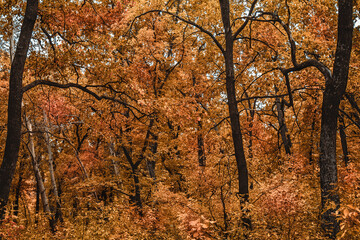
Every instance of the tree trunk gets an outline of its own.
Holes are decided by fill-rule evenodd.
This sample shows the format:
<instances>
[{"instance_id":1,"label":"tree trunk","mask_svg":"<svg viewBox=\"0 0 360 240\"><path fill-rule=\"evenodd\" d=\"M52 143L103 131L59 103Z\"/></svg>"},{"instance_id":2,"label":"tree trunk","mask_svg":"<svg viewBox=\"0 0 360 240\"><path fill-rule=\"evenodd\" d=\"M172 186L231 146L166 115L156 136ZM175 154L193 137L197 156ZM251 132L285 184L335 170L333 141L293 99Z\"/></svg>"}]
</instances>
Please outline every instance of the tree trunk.
<instances>
[{"instance_id":1,"label":"tree trunk","mask_svg":"<svg viewBox=\"0 0 360 240\"><path fill-rule=\"evenodd\" d=\"M197 135L198 153L198 158L199 166L201 167L205 167L206 165L206 159L204 143L203 135L204 134L200 133ZM199 130L201 131L202 126L200 121L198 121Z\"/></svg>"},{"instance_id":2,"label":"tree trunk","mask_svg":"<svg viewBox=\"0 0 360 240\"><path fill-rule=\"evenodd\" d=\"M223 26L224 26L225 34L226 49L224 54L225 64L226 82L226 86L227 96L231 127L236 160L238 173L238 183L239 193L241 201L241 206L243 203L248 201L249 194L248 185L248 173L245 156L243 145L243 141L240 124L238 107L236 98L235 77L234 73L233 52L233 37L231 28L230 17L229 0L219 0L220 4ZM243 218L243 222L247 227L251 228L251 222L249 217Z\"/></svg>"},{"instance_id":3,"label":"tree trunk","mask_svg":"<svg viewBox=\"0 0 360 240\"><path fill-rule=\"evenodd\" d=\"M287 134L288 130L286 126L284 112L284 104L278 97L275 99L275 103L277 111L277 116L279 124L279 129L280 135L282 139L284 146L286 154L291 154L291 143L290 136ZM276 92L277 93L278 92L277 88L275 86Z\"/></svg>"},{"instance_id":4,"label":"tree trunk","mask_svg":"<svg viewBox=\"0 0 360 240\"><path fill-rule=\"evenodd\" d=\"M134 195L131 195L130 198L130 203L135 204L140 210L142 207L141 194L140 187L140 183L138 175L138 166L140 165L134 164L134 163L131 156L126 148L127 147L122 146L122 148L124 152L126 158L131 167L132 173L131 173L133 178L134 184Z\"/></svg>"},{"instance_id":5,"label":"tree trunk","mask_svg":"<svg viewBox=\"0 0 360 240\"><path fill-rule=\"evenodd\" d=\"M150 177L155 181L156 181L156 174L155 170L156 162L157 161L148 159L146 162L147 167L149 174ZM149 143L149 146L154 158L156 153L157 153L158 143L158 136L156 134L152 134L153 140L153 141Z\"/></svg>"},{"instance_id":6,"label":"tree trunk","mask_svg":"<svg viewBox=\"0 0 360 240\"><path fill-rule=\"evenodd\" d=\"M197 136L198 158L198 162L200 167L205 167L206 165L206 159L204 143L204 139L202 131L202 114L200 113L199 119L197 122L198 127L197 132L198 132ZM196 107L196 112L199 112L201 103L200 101L201 95L197 92L196 87L196 79L197 78L193 77L193 86L195 90L195 100L199 103Z\"/></svg>"},{"instance_id":7,"label":"tree trunk","mask_svg":"<svg viewBox=\"0 0 360 240\"><path fill-rule=\"evenodd\" d=\"M19 201L21 193L21 189L23 177L23 161L21 161L20 164L19 170L20 170L19 174L19 178L18 182L16 186L15 194L15 198L13 210L14 212L13 211L14 216L18 216L19 210Z\"/></svg>"},{"instance_id":8,"label":"tree trunk","mask_svg":"<svg viewBox=\"0 0 360 240\"><path fill-rule=\"evenodd\" d=\"M38 5L38 0L28 0L27 3L25 14L17 47L11 67L10 76L10 83L8 103L8 111L7 134L6 142L3 160L0 169L0 218L3 219L5 212L5 208L7 204L11 185L17 163L21 137L21 105L23 93L22 88L22 79L29 46L35 22L37 17Z\"/></svg>"},{"instance_id":9,"label":"tree trunk","mask_svg":"<svg viewBox=\"0 0 360 240\"><path fill-rule=\"evenodd\" d=\"M138 175L138 173L137 169L133 169L133 174L132 172L134 183L134 194L135 195L131 196L131 202L135 204L139 209L137 210L141 210L142 206L141 196L140 187L140 183Z\"/></svg>"},{"instance_id":10,"label":"tree trunk","mask_svg":"<svg viewBox=\"0 0 360 240\"><path fill-rule=\"evenodd\" d=\"M36 195L35 210L35 221L34 221L36 225L38 222L38 214L40 210L40 196L39 185L37 181L36 182Z\"/></svg>"},{"instance_id":11,"label":"tree trunk","mask_svg":"<svg viewBox=\"0 0 360 240\"><path fill-rule=\"evenodd\" d=\"M338 32L337 45L333 70L333 77L326 79L325 89L323 97L320 142L320 174L322 215L321 216L321 225L327 237L334 240L339 230L339 223L335 215L336 210L339 208L340 202L337 186L337 173L336 150L336 140L338 115L340 100L345 92L348 79L348 74L352 43L353 22L352 18L353 14L353 4L352 0L338 0Z\"/></svg>"},{"instance_id":12,"label":"tree trunk","mask_svg":"<svg viewBox=\"0 0 360 240\"><path fill-rule=\"evenodd\" d=\"M51 212L48 199L46 193L46 191L43 180L42 175L41 175L37 160L35 150L32 131L33 131L31 122L29 120L25 115L25 120L29 133L29 149L31 156L33 168L36 179L39 192L41 197L43 208L43 210L47 216L48 217L51 229L54 233L55 229L54 222Z\"/></svg>"},{"instance_id":13,"label":"tree trunk","mask_svg":"<svg viewBox=\"0 0 360 240\"><path fill-rule=\"evenodd\" d=\"M249 105L250 121L249 128L250 129L248 133L249 135L249 142L248 147L249 151L248 158L251 159L253 158L253 126L255 114L256 100L255 98L253 107L252 109L252 105L249 99L248 103Z\"/></svg>"},{"instance_id":14,"label":"tree trunk","mask_svg":"<svg viewBox=\"0 0 360 240\"><path fill-rule=\"evenodd\" d=\"M117 155L115 149L114 142L112 141L107 145L109 146L110 154L114 157L118 156ZM113 158L111 159L114 170L114 173L117 178L119 176L119 172L118 167L116 162Z\"/></svg>"},{"instance_id":15,"label":"tree trunk","mask_svg":"<svg viewBox=\"0 0 360 240\"><path fill-rule=\"evenodd\" d=\"M50 131L49 122L46 114L43 110L44 119L45 133L44 131L45 140L47 147L48 152L48 156L49 170L52 188L53 190L56 203L56 220L59 219L62 223L63 219L62 216L61 205L55 177L54 163L53 154L51 146L49 133Z\"/></svg>"}]
</instances>

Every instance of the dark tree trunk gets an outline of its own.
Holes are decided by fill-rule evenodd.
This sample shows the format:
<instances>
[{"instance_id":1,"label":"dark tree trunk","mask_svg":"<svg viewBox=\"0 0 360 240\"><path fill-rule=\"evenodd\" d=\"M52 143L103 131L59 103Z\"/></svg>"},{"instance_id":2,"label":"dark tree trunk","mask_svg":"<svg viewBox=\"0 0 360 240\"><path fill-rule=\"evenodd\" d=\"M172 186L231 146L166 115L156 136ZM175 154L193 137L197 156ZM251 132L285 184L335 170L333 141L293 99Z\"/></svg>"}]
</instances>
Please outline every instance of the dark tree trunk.
<instances>
[{"instance_id":1,"label":"dark tree trunk","mask_svg":"<svg viewBox=\"0 0 360 240\"><path fill-rule=\"evenodd\" d=\"M21 189L23 177L22 178L23 172L23 162L21 162L20 165L19 179L17 185L16 184L15 197L13 212L14 216L18 216L19 210L19 201L21 193Z\"/></svg>"},{"instance_id":2,"label":"dark tree trunk","mask_svg":"<svg viewBox=\"0 0 360 240\"><path fill-rule=\"evenodd\" d=\"M276 98L275 101L275 103L278 115L277 113L277 115L279 126L279 132L283 142L286 154L291 154L291 143L290 136L287 134L288 130L286 126L284 111L284 102L279 99L281 98ZM276 87L275 86L276 92L278 91Z\"/></svg>"},{"instance_id":3,"label":"dark tree trunk","mask_svg":"<svg viewBox=\"0 0 360 240\"><path fill-rule=\"evenodd\" d=\"M16 166L18 157L21 135L21 105L23 93L22 86L22 80L26 58L35 22L37 17L38 5L38 0L28 0L27 3L25 14L17 47L11 67L10 76L10 83L8 105L8 114L7 135L3 161L0 168L0 218L4 218L5 208L8 201L10 189Z\"/></svg>"},{"instance_id":4,"label":"dark tree trunk","mask_svg":"<svg viewBox=\"0 0 360 240\"><path fill-rule=\"evenodd\" d=\"M336 141L338 114L340 101L345 91L347 83L349 66L352 44L353 20L352 21L353 11L353 4L352 0L338 0L338 28L337 45L333 70L333 77L326 79L325 90L323 96L320 143L320 173L321 195L321 204L323 212L321 215L321 225L327 237L334 240L339 230L339 223L334 214L339 207L340 203L339 195L337 189L337 173L336 150Z\"/></svg>"},{"instance_id":5,"label":"dark tree trunk","mask_svg":"<svg viewBox=\"0 0 360 240\"><path fill-rule=\"evenodd\" d=\"M249 129L250 129L248 133L249 135L249 142L248 147L249 151L248 158L251 159L253 158L253 126L255 114L256 100L255 98L254 102L253 107L250 101L248 102L250 110L249 109L250 116L250 120Z\"/></svg>"},{"instance_id":6,"label":"dark tree trunk","mask_svg":"<svg viewBox=\"0 0 360 240\"><path fill-rule=\"evenodd\" d=\"M133 170L134 189L134 194L135 195L131 196L131 203L134 203L138 208L139 206L139 211L142 207L141 195L140 188L140 183L138 175L138 171L137 170Z\"/></svg>"},{"instance_id":7,"label":"dark tree trunk","mask_svg":"<svg viewBox=\"0 0 360 240\"><path fill-rule=\"evenodd\" d=\"M234 72L233 51L233 43L234 39L231 28L230 15L229 0L219 0L220 4L223 26L224 26L225 34L226 49L224 53L225 64L226 82L226 87L228 104L230 119L232 134L233 141L235 153L235 157L237 165L238 175L239 193L241 201L241 205L248 200L249 195L248 184L248 173L245 156L243 145L243 139L240 125L239 114L236 97L235 78ZM247 227L251 228L251 222L249 217L243 218L243 222Z\"/></svg>"},{"instance_id":8,"label":"dark tree trunk","mask_svg":"<svg viewBox=\"0 0 360 240\"><path fill-rule=\"evenodd\" d=\"M155 170L156 162L154 160L148 160L146 163L150 178L151 177L155 182L156 178Z\"/></svg>"},{"instance_id":9,"label":"dark tree trunk","mask_svg":"<svg viewBox=\"0 0 360 240\"><path fill-rule=\"evenodd\" d=\"M141 194L140 187L140 183L138 175L138 167L139 165L133 162L132 158L129 153L129 151L125 148L127 147L122 146L122 148L124 152L126 158L131 167L133 180L134 180L134 195L131 195L130 198L130 203L134 204L141 209L142 207Z\"/></svg>"},{"instance_id":10,"label":"dark tree trunk","mask_svg":"<svg viewBox=\"0 0 360 240\"><path fill-rule=\"evenodd\" d=\"M197 137L198 162L200 167L205 167L206 163L206 157L205 153L204 140L202 132L202 125L201 118L202 120L202 115L200 112L200 120L197 121L198 128L197 131L198 132ZM195 90L195 99L197 103L199 103L196 108L196 112L199 112L200 110L199 104L200 106L201 104L200 100L201 98L201 94L199 94L196 90L196 79L197 78L193 77L193 86Z\"/></svg>"},{"instance_id":11,"label":"dark tree trunk","mask_svg":"<svg viewBox=\"0 0 360 240\"><path fill-rule=\"evenodd\" d=\"M151 177L155 182L156 178L156 174L155 170L156 162L155 160L147 160L146 163L150 178ZM150 142L149 145L151 151L153 155L154 158L156 153L157 153L158 143L158 136L156 134L152 134L153 138L153 142Z\"/></svg>"},{"instance_id":12,"label":"dark tree trunk","mask_svg":"<svg viewBox=\"0 0 360 240\"><path fill-rule=\"evenodd\" d=\"M197 135L198 153L198 158L199 166L204 167L206 164L206 159L204 143L203 135L204 134L200 133ZM198 126L200 131L201 131L202 127L201 121L198 121Z\"/></svg>"}]
</instances>

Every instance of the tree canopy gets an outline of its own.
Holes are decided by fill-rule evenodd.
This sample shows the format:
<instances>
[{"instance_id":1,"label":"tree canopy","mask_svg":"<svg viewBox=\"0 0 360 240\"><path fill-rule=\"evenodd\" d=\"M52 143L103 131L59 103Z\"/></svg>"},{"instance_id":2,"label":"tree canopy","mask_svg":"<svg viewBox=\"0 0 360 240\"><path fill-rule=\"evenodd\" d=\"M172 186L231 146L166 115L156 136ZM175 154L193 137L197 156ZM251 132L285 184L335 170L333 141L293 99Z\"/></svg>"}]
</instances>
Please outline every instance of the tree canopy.
<instances>
[{"instance_id":1,"label":"tree canopy","mask_svg":"<svg viewBox=\"0 0 360 240\"><path fill-rule=\"evenodd\" d=\"M241 1L233 0L184 1L180 0L141 0L55 1L0 1L0 42L0 130L0 208L1 213L0 238L5 239L354 239L360 234L360 153L360 83L357 77L359 70L359 3L351 0L286 0L282 1L264 0Z\"/></svg>"}]
</instances>

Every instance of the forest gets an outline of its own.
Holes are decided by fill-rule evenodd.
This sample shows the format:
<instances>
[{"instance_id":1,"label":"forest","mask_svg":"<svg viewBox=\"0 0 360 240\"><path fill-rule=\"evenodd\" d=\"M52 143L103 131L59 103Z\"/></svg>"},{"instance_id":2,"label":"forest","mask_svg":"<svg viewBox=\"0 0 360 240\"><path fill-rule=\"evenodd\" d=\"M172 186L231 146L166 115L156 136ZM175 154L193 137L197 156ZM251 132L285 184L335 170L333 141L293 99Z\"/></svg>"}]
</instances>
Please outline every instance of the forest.
<instances>
[{"instance_id":1,"label":"forest","mask_svg":"<svg viewBox=\"0 0 360 240\"><path fill-rule=\"evenodd\" d=\"M220 239L288 240L297 239L360 239L360 80L356 77L360 72L360 1L346 0L54 0L0 0L0 239L118 239L122 240L183 239L205 240Z\"/></svg>"}]
</instances>

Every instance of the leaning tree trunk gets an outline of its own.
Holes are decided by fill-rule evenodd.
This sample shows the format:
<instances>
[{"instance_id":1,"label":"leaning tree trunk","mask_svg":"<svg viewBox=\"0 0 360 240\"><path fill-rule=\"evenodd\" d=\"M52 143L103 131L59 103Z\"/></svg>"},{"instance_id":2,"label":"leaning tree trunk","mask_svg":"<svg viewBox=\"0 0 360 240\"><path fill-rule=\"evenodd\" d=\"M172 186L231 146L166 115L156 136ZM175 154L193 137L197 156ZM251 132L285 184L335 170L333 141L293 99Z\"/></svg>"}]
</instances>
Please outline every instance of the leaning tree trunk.
<instances>
[{"instance_id":1,"label":"leaning tree trunk","mask_svg":"<svg viewBox=\"0 0 360 240\"><path fill-rule=\"evenodd\" d=\"M49 135L50 129L50 124L46 113L43 110L44 120L44 130L45 130L44 134L46 145L47 145L48 155L49 170L51 182L56 204L56 211L55 222L59 219L62 223L63 221L63 216L61 208L60 196L58 190L56 182L55 173L54 163L53 152L50 140L50 133Z\"/></svg>"},{"instance_id":2,"label":"leaning tree trunk","mask_svg":"<svg viewBox=\"0 0 360 240\"><path fill-rule=\"evenodd\" d=\"M290 137L287 133L288 131L285 120L284 107L284 100L281 101L279 97L278 96L275 100L275 103L278 115L277 113L277 115L279 126L279 131L282 141L283 142L286 154L291 154L291 141ZM276 94L278 91L278 90L276 86L275 87Z\"/></svg>"},{"instance_id":3,"label":"leaning tree trunk","mask_svg":"<svg viewBox=\"0 0 360 240\"><path fill-rule=\"evenodd\" d=\"M11 67L10 76L8 107L8 113L7 136L3 160L0 169L0 218L4 218L5 208L8 201L10 189L17 163L21 137L21 105L23 93L22 88L22 79L29 46L37 15L38 7L38 0L28 0L27 3L25 14L17 47Z\"/></svg>"},{"instance_id":4,"label":"leaning tree trunk","mask_svg":"<svg viewBox=\"0 0 360 240\"><path fill-rule=\"evenodd\" d=\"M229 0L219 0L220 4L222 19L223 24L225 32L225 40L226 48L224 54L225 63L226 83L226 87L228 102L228 107L229 111L232 134L233 141L238 173L239 194L241 201L241 205L242 207L244 202L248 201L249 194L248 185L248 173L245 156L243 144L243 139L240 125L239 114L236 97L235 78L234 70L233 53L233 44L234 39L231 28L230 15ZM242 219L245 226L251 228L251 223L250 219L246 216Z\"/></svg>"},{"instance_id":5,"label":"leaning tree trunk","mask_svg":"<svg viewBox=\"0 0 360 240\"><path fill-rule=\"evenodd\" d=\"M320 142L320 173L321 195L321 204L323 212L321 216L321 225L327 237L335 239L339 229L339 223L335 215L336 211L339 207L340 203L339 195L337 189L337 172L336 149L336 141L338 114L340 101L345 92L348 79L348 74L352 43L353 22L352 18L353 14L353 4L352 0L338 0L338 32L337 45L333 70L333 76L327 79L323 96Z\"/></svg>"},{"instance_id":6,"label":"leaning tree trunk","mask_svg":"<svg viewBox=\"0 0 360 240\"><path fill-rule=\"evenodd\" d=\"M41 174L40 171L35 151L35 146L33 138L33 130L32 125L29 119L25 116L25 122L29 132L29 149L31 156L33 168L36 179L38 189L41 197L43 208L43 209L49 220L50 226L52 231L54 232L55 230L54 222L50 208L48 197L47 197L43 179Z\"/></svg>"}]
</instances>

